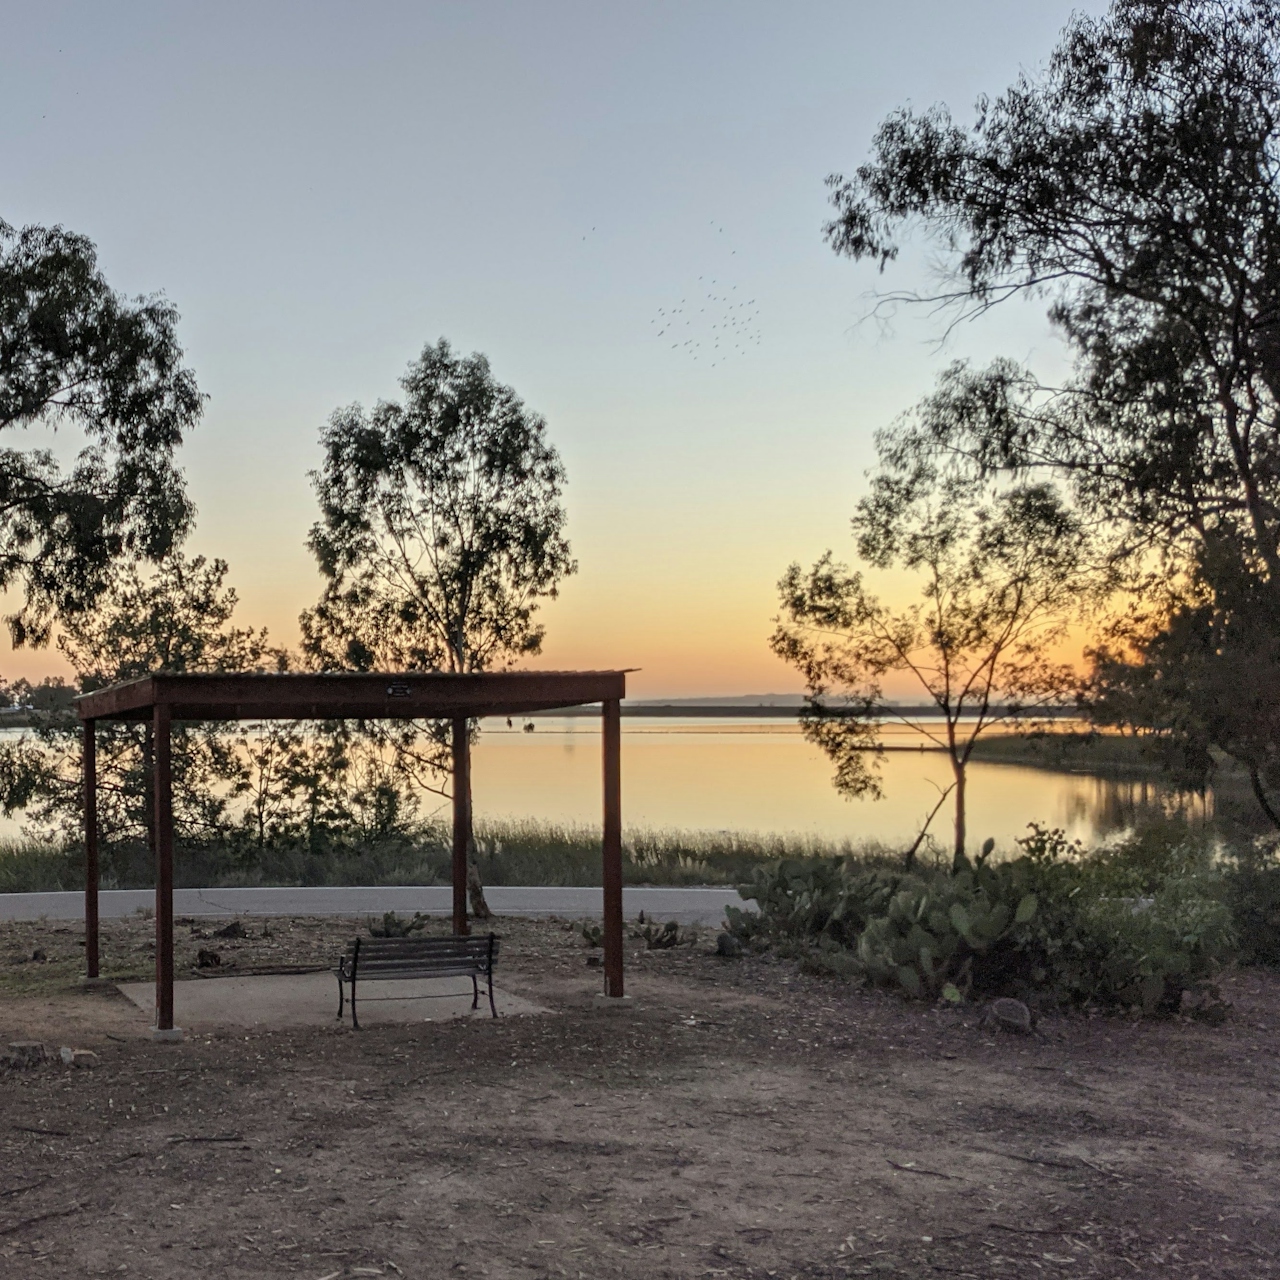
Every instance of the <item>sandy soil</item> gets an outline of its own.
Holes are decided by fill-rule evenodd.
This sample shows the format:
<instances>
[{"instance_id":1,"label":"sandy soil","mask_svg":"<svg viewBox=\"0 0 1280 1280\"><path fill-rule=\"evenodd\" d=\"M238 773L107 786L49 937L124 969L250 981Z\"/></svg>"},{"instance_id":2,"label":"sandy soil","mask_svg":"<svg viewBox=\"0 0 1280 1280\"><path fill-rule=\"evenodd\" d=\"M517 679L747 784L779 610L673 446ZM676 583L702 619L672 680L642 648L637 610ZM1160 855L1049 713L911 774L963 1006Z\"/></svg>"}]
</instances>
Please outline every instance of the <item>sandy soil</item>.
<instances>
[{"instance_id":1,"label":"sandy soil","mask_svg":"<svg viewBox=\"0 0 1280 1280\"><path fill-rule=\"evenodd\" d=\"M1194 1276L1257 1277L1280 1272L1280 1134L1276 1097L1280 978L1251 971L1230 975L1223 987L1235 1010L1225 1026L1075 1017L1045 1020L1031 1039L982 1030L976 1011L930 1010L759 957L725 962L709 953L710 934L693 947L647 955L630 942L630 1000L622 1007L594 999L600 980L578 935L554 923L505 921L504 986L556 1011L534 1018L206 1036L180 1045L150 1044L139 1016L121 997L71 989L79 931L51 925L0 926L0 1042L34 1038L96 1049L100 1066L0 1072L0 1275L199 1277L489 1276L494 1277ZM325 921L246 922L255 936L216 944L237 969L325 960L352 925ZM107 941L118 976L146 976L146 921L113 923ZM180 963L210 942L184 929Z\"/></svg>"}]
</instances>

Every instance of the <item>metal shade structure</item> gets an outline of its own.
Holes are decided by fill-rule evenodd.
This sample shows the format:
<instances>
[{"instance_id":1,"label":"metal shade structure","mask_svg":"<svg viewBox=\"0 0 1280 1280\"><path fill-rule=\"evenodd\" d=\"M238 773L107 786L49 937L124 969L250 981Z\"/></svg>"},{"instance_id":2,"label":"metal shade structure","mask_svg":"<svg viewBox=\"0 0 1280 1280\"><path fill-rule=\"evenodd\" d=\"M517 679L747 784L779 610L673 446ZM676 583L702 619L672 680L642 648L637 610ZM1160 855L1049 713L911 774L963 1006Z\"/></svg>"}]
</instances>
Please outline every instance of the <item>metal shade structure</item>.
<instances>
[{"instance_id":1,"label":"metal shade structure","mask_svg":"<svg viewBox=\"0 0 1280 1280\"><path fill-rule=\"evenodd\" d=\"M451 719L454 774L452 868L453 927L456 935L468 932L466 895L470 752L467 721L484 716L511 716L598 703L602 709L603 767L603 899L605 995L623 996L621 838L620 703L625 694L625 670L584 672L236 674L155 674L81 695L74 702L84 728L84 813L86 856L85 942L88 977L99 976L97 781L95 728L98 720L152 723L154 744L154 827L156 870L156 1031L173 1030L173 839L171 731L172 721Z\"/></svg>"}]
</instances>

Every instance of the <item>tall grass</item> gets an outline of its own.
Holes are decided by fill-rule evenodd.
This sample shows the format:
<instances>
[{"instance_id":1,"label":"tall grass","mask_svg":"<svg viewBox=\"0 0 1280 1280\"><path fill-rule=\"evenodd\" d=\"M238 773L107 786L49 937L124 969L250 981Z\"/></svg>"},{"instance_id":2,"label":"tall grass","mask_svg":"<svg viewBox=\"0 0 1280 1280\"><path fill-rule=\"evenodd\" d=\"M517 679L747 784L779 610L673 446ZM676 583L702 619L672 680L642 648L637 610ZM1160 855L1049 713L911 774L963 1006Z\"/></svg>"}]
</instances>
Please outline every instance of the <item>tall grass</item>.
<instances>
[{"instance_id":1,"label":"tall grass","mask_svg":"<svg viewBox=\"0 0 1280 1280\"><path fill-rule=\"evenodd\" d=\"M370 845L336 841L319 850L293 845L257 849L225 843L180 843L175 854L175 883L180 887L388 885L440 885L449 883L451 859L448 831L442 826L428 826L411 836ZM901 855L877 843L823 840L812 836L637 828L624 834L624 882L636 885L715 885L747 882L757 866L777 859L855 857L874 865L895 862ZM476 862L483 884L492 885L594 886L602 884L599 829L529 820L482 822L476 828ZM0 842L0 893L81 889L84 882L84 850L78 843L57 844L23 839ZM144 845L116 845L102 850L100 880L102 888L144 888L155 884L151 857Z\"/></svg>"},{"instance_id":2,"label":"tall grass","mask_svg":"<svg viewBox=\"0 0 1280 1280\"><path fill-rule=\"evenodd\" d=\"M823 840L812 836L666 829L636 829L623 834L623 881L636 885L699 885L736 884L749 879L754 868L775 859L855 856L870 861L891 860L896 856L878 843ZM600 833L592 828L525 820L480 824L477 829L477 866L485 884L568 885L599 885L601 881Z\"/></svg>"}]
</instances>

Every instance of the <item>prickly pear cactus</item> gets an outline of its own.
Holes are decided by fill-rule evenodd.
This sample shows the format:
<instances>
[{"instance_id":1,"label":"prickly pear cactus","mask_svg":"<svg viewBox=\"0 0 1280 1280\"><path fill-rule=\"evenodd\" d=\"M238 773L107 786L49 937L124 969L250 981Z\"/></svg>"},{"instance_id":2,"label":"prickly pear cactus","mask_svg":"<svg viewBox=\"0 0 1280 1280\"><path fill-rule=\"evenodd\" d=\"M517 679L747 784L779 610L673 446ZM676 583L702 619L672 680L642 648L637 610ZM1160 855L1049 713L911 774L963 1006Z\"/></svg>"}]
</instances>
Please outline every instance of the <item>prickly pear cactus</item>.
<instances>
[{"instance_id":1,"label":"prickly pear cactus","mask_svg":"<svg viewBox=\"0 0 1280 1280\"><path fill-rule=\"evenodd\" d=\"M1025 924L1034 916L1037 904L1034 894L1021 894L1014 902L990 892L992 888L1005 887L1001 880L992 876L982 885L972 871L906 887L893 897L884 916L869 921L858 942L858 954L872 979L899 988L909 996L935 998L949 985L962 990L968 985L968 974L974 956L983 954L1007 936L1014 924Z\"/></svg>"}]
</instances>

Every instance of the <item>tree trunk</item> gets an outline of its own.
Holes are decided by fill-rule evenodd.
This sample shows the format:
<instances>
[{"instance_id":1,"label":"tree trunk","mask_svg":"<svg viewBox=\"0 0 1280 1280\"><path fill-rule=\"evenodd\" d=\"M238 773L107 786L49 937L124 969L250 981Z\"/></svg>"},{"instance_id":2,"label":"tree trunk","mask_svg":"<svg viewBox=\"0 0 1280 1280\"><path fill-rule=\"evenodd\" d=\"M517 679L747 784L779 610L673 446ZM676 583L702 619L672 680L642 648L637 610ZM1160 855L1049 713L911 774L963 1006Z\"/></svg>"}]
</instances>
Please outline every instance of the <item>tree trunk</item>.
<instances>
[{"instance_id":1,"label":"tree trunk","mask_svg":"<svg viewBox=\"0 0 1280 1280\"><path fill-rule=\"evenodd\" d=\"M492 918L492 912L487 903L475 856L474 823L470 772L468 772L467 783L468 792L466 810L467 876L467 889L471 915L476 919L485 920Z\"/></svg>"},{"instance_id":2,"label":"tree trunk","mask_svg":"<svg viewBox=\"0 0 1280 1280\"><path fill-rule=\"evenodd\" d=\"M154 763L153 726L148 721L144 730L142 749L143 824L146 836L147 846L153 862L156 852L154 801Z\"/></svg>"},{"instance_id":3,"label":"tree trunk","mask_svg":"<svg viewBox=\"0 0 1280 1280\"><path fill-rule=\"evenodd\" d=\"M1275 828L1280 830L1280 818L1269 801L1262 783L1258 766L1250 766L1249 773L1252 789L1259 806Z\"/></svg>"},{"instance_id":4,"label":"tree trunk","mask_svg":"<svg viewBox=\"0 0 1280 1280\"><path fill-rule=\"evenodd\" d=\"M963 869L965 864L966 824L966 765L953 757L953 770L955 778L954 825L955 837L953 859L953 873Z\"/></svg>"}]
</instances>

